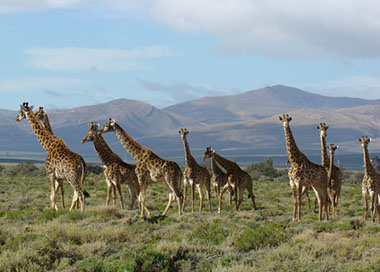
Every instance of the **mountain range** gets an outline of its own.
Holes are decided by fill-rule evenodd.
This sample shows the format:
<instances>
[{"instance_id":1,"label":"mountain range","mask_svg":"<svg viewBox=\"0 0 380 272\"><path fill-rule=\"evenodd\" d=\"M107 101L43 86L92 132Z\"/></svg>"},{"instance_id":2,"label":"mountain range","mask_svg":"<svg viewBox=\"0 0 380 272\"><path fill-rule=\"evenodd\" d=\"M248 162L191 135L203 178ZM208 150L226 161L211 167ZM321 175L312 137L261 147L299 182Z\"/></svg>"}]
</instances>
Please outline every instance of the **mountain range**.
<instances>
[{"instance_id":1,"label":"mountain range","mask_svg":"<svg viewBox=\"0 0 380 272\"><path fill-rule=\"evenodd\" d=\"M285 142L283 128L278 118L280 114L287 113L292 116L291 127L297 143L301 150L317 163L320 161L320 149L319 134L316 127L321 121L329 125L327 141L339 145L340 149L336 153L336 158L343 167L360 169L362 164L361 147L357 138L365 134L374 139L374 144L370 144L369 149L372 156L378 153L380 149L377 143L380 138L380 100L368 100L355 98L322 96L299 89L281 85L277 85L234 95L209 97L183 102L161 109L136 100L120 99L101 104L70 109L47 109L48 114L54 133L65 140L70 149L82 155L88 162L98 162L92 143L81 144L80 140L86 135L89 122L98 122L101 126L110 118L114 119L138 142L153 149L160 156L184 164L183 144L178 133L180 127L185 127L189 130L188 139L192 153L200 161L206 146L211 146L220 154L243 164L247 164L272 157L277 165L285 167L286 157ZM25 159L44 160L46 154L36 139L27 121L14 122L19 109L13 110L0 110L0 159ZM114 134L105 134L105 138L115 152L128 161L133 161L121 146Z\"/></svg>"}]
</instances>

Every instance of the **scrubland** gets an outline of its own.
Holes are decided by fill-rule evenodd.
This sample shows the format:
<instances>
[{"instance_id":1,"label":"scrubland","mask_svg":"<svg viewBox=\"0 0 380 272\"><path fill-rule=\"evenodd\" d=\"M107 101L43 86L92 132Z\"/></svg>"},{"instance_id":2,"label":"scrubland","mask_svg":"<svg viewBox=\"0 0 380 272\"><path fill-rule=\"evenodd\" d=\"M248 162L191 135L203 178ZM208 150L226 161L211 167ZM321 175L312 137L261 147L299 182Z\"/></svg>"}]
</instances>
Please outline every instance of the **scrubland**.
<instances>
[{"instance_id":1,"label":"scrubland","mask_svg":"<svg viewBox=\"0 0 380 272\"><path fill-rule=\"evenodd\" d=\"M360 181L361 173L345 171L341 197L339 203L339 217L328 222L318 222L317 214L303 202L302 222L292 222L292 197L285 170L267 173L263 171L258 174L255 167L248 168L252 173L256 198L257 210L252 210L252 202L246 196L239 212L234 212L225 193L222 214L217 214L217 201L213 192L212 196L213 212L205 205L202 212L198 211L198 195L196 199L196 212L192 214L189 201L184 216L178 219L177 206L174 202L166 218L159 215L167 205L168 190L164 184L152 185L148 188L147 205L154 217L147 219L140 218L136 207L132 210L121 210L118 201L116 207L105 208L106 186L102 173L93 172L88 174L85 187L92 197L86 200L86 210L83 214L78 211L69 212L67 207L56 212L49 208L49 185L44 172L29 165L23 173L15 165L3 168L0 174L0 271L380 271L380 224L363 220L363 204ZM72 190L66 183L65 188L66 207L71 204ZM126 185L122 186L126 204L130 201ZM313 203L315 193L309 192ZM61 207L59 196L56 203Z\"/></svg>"}]
</instances>

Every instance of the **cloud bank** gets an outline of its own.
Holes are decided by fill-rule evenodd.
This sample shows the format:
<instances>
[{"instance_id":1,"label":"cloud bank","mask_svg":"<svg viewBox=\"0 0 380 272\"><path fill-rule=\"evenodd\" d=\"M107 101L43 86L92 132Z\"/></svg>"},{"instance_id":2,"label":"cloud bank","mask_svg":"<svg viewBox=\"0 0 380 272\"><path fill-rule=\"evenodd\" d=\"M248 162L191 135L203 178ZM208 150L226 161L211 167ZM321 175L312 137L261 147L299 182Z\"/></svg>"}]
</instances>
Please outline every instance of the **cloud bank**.
<instances>
[{"instance_id":1,"label":"cloud bank","mask_svg":"<svg viewBox=\"0 0 380 272\"><path fill-rule=\"evenodd\" d=\"M30 57L26 64L31 67L50 70L63 71L74 71L76 72L94 70L101 71L119 71L134 70L149 69L149 66L146 62L147 59L152 59L162 57L178 55L176 53L167 48L159 46L149 46L130 50L110 49L74 48L75 47L62 48L34 48L28 49L24 52Z\"/></svg>"}]
</instances>

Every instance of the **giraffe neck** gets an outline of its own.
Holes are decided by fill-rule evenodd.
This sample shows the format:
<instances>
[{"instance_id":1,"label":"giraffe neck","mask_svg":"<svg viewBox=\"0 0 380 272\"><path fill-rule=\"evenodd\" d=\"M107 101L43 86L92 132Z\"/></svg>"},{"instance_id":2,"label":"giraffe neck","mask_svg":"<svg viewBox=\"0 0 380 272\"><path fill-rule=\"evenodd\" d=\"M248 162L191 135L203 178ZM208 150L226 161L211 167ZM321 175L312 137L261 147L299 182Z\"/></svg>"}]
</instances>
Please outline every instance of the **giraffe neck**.
<instances>
[{"instance_id":1,"label":"giraffe neck","mask_svg":"<svg viewBox=\"0 0 380 272\"><path fill-rule=\"evenodd\" d=\"M182 138L184 144L185 156L186 166L188 167L194 165L195 161L195 160L191 154L189 146L187 140L186 136Z\"/></svg>"},{"instance_id":2,"label":"giraffe neck","mask_svg":"<svg viewBox=\"0 0 380 272\"><path fill-rule=\"evenodd\" d=\"M30 108L26 115L26 116L31 127L35 135L43 148L48 152L52 151L53 147L53 145L56 141L56 137L51 134L39 121L38 119L33 112L31 108Z\"/></svg>"},{"instance_id":3,"label":"giraffe neck","mask_svg":"<svg viewBox=\"0 0 380 272\"><path fill-rule=\"evenodd\" d=\"M227 172L232 172L239 168L237 164L236 163L221 156L214 152L213 157L217 163L218 162Z\"/></svg>"},{"instance_id":4,"label":"giraffe neck","mask_svg":"<svg viewBox=\"0 0 380 272\"><path fill-rule=\"evenodd\" d=\"M321 135L320 135L321 145L321 162L322 166L327 167L329 166L330 162L330 160L327 153L327 150L325 136Z\"/></svg>"},{"instance_id":5,"label":"giraffe neck","mask_svg":"<svg viewBox=\"0 0 380 272\"><path fill-rule=\"evenodd\" d=\"M43 117L42 121L47 131L48 130L51 134L55 135L54 134L51 127L49 119L46 113L43 116Z\"/></svg>"},{"instance_id":6,"label":"giraffe neck","mask_svg":"<svg viewBox=\"0 0 380 272\"><path fill-rule=\"evenodd\" d=\"M103 144L102 139L101 141L102 136L98 133L97 133L93 141L94 147L97 154L102 163L107 166L108 165L111 163L112 163L112 157L113 159L112 153L114 152L110 153L109 150Z\"/></svg>"},{"instance_id":7,"label":"giraffe neck","mask_svg":"<svg viewBox=\"0 0 380 272\"><path fill-rule=\"evenodd\" d=\"M114 125L115 133L120 142L126 151L137 161L139 160L139 156L144 148L143 146L138 143L117 124Z\"/></svg>"},{"instance_id":8,"label":"giraffe neck","mask_svg":"<svg viewBox=\"0 0 380 272\"><path fill-rule=\"evenodd\" d=\"M371 162L370 162L368 150L367 146L364 146L363 149L363 160L365 171L365 175L370 176L368 175L372 175L375 171L373 167Z\"/></svg>"},{"instance_id":9,"label":"giraffe neck","mask_svg":"<svg viewBox=\"0 0 380 272\"><path fill-rule=\"evenodd\" d=\"M215 175L219 175L223 173L224 175L224 172L218 167L216 162L214 158L212 156L211 161L211 167L212 171Z\"/></svg>"},{"instance_id":10,"label":"giraffe neck","mask_svg":"<svg viewBox=\"0 0 380 272\"><path fill-rule=\"evenodd\" d=\"M331 184L332 175L334 164L334 152L330 152L329 170L328 171L328 183Z\"/></svg>"},{"instance_id":11,"label":"giraffe neck","mask_svg":"<svg viewBox=\"0 0 380 272\"><path fill-rule=\"evenodd\" d=\"M288 154L288 158L291 164L300 164L304 162L304 161L308 161L306 157L298 148L295 141L291 130L289 126L285 127L284 128L285 135L287 154Z\"/></svg>"}]
</instances>

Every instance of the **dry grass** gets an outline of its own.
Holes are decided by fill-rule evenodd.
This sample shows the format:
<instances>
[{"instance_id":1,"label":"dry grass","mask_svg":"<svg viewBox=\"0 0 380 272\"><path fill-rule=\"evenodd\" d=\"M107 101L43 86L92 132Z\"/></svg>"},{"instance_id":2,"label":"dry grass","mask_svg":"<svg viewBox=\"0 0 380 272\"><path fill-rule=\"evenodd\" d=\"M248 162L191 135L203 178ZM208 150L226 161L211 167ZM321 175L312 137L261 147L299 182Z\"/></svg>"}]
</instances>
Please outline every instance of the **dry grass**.
<instances>
[{"instance_id":1,"label":"dry grass","mask_svg":"<svg viewBox=\"0 0 380 272\"><path fill-rule=\"evenodd\" d=\"M252 203L246 197L239 212L235 213L228 204L227 195L223 205L223 211L220 215L216 213L217 201L213 198L213 213L206 209L202 212L187 213L181 218L177 218L177 206L175 202L166 217L159 216L167 202L167 190L164 185L153 185L148 188L148 208L152 211L153 219L140 219L137 210L130 211L104 207L105 199L105 182L102 176L90 175L86 182L86 189L92 196L86 200L86 211L83 215L79 211L70 212L63 210L56 212L48 209L49 186L45 176L0 176L0 271L218 271L380 271L380 224L362 220L363 211L360 185L352 182L345 184L339 206L339 219L318 223L316 214L303 205L303 222L291 222L292 200L287 178L279 178L271 181L261 178L260 184L255 180L254 185L258 210L252 210ZM66 203L70 203L72 192L70 187L66 186ZM129 196L125 193L126 202L130 200ZM124 185L123 191L128 192Z\"/></svg>"}]
</instances>

